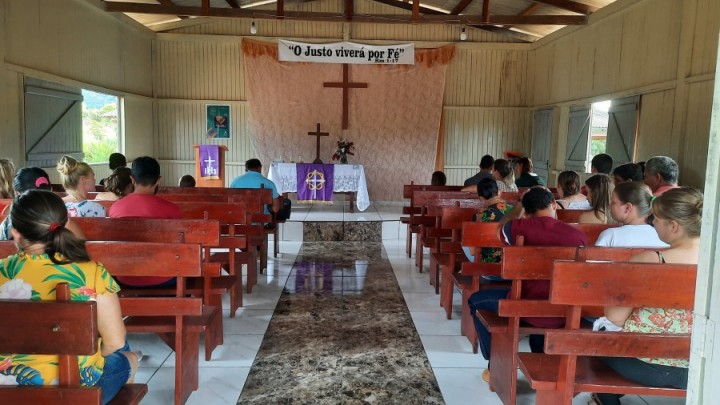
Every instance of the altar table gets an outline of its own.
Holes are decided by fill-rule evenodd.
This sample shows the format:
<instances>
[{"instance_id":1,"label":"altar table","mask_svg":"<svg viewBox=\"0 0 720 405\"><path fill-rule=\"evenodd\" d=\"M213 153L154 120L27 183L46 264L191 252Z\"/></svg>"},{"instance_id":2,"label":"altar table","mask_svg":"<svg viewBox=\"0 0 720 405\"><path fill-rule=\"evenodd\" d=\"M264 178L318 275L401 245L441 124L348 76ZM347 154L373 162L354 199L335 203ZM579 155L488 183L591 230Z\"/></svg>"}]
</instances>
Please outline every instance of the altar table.
<instances>
[{"instance_id":1,"label":"altar table","mask_svg":"<svg viewBox=\"0 0 720 405\"><path fill-rule=\"evenodd\" d=\"M362 165L345 164L336 164L334 167L334 175L333 192L352 192L356 193L356 206L360 211L364 211L369 207L370 203L365 174L364 169ZM288 163L272 162L268 174L268 178L274 182L279 193L297 192L297 168L295 163Z\"/></svg>"}]
</instances>

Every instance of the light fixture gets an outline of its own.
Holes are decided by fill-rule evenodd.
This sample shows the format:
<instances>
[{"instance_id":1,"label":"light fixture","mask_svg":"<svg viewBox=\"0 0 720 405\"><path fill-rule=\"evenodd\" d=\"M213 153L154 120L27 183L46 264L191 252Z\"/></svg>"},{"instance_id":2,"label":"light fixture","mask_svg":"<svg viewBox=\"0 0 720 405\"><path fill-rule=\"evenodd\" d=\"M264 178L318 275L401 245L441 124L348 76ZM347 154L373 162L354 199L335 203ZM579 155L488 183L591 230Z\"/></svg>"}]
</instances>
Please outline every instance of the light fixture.
<instances>
[{"instance_id":1,"label":"light fixture","mask_svg":"<svg viewBox=\"0 0 720 405\"><path fill-rule=\"evenodd\" d=\"M255 24L255 21L252 21L250 31L251 34L253 35L257 34L257 28Z\"/></svg>"},{"instance_id":2,"label":"light fixture","mask_svg":"<svg viewBox=\"0 0 720 405\"><path fill-rule=\"evenodd\" d=\"M463 27L461 31L460 38L461 41L465 41L467 39L467 35L465 27Z\"/></svg>"}]
</instances>

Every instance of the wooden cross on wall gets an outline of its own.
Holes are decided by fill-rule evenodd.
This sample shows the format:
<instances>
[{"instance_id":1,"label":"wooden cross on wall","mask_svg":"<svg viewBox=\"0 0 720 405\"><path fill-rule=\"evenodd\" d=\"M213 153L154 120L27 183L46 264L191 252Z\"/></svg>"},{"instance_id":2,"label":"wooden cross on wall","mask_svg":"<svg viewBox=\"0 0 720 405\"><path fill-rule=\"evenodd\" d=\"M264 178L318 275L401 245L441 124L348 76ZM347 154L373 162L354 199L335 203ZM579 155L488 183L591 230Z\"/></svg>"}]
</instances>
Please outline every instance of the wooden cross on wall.
<instances>
[{"instance_id":1,"label":"wooden cross on wall","mask_svg":"<svg viewBox=\"0 0 720 405\"><path fill-rule=\"evenodd\" d=\"M342 88L343 92L343 100L342 123L342 129L348 129L349 125L348 123L349 109L349 88L367 88L369 83L353 82L349 82L349 68L348 64L343 64L343 82L324 82L323 86L327 88Z\"/></svg>"},{"instance_id":2,"label":"wooden cross on wall","mask_svg":"<svg viewBox=\"0 0 720 405\"><path fill-rule=\"evenodd\" d=\"M308 132L308 135L317 137L316 140L317 141L316 146L316 157L314 161L312 162L315 164L321 164L323 163L321 159L319 158L320 142L320 137L323 136L329 136L329 132L321 132L320 129L320 123L317 123L317 128L316 132Z\"/></svg>"}]
</instances>

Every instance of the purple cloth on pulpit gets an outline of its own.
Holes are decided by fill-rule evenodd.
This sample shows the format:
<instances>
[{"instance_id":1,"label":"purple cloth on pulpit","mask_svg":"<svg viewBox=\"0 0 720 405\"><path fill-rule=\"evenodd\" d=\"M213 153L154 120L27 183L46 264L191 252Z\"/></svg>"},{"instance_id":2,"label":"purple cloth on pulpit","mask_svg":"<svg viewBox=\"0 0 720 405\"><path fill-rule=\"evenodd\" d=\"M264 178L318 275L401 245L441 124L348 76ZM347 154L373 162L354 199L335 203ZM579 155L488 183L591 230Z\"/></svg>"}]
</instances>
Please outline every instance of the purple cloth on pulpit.
<instances>
[{"instance_id":1,"label":"purple cloth on pulpit","mask_svg":"<svg viewBox=\"0 0 720 405\"><path fill-rule=\"evenodd\" d=\"M297 197L298 201L313 201L332 202L333 196L334 165L318 164L311 164L299 163L296 168L297 172Z\"/></svg>"},{"instance_id":2,"label":"purple cloth on pulpit","mask_svg":"<svg viewBox=\"0 0 720 405\"><path fill-rule=\"evenodd\" d=\"M219 179L220 167L219 156L220 158L220 150L218 145L199 145L199 153L200 175L201 178L210 179Z\"/></svg>"}]
</instances>

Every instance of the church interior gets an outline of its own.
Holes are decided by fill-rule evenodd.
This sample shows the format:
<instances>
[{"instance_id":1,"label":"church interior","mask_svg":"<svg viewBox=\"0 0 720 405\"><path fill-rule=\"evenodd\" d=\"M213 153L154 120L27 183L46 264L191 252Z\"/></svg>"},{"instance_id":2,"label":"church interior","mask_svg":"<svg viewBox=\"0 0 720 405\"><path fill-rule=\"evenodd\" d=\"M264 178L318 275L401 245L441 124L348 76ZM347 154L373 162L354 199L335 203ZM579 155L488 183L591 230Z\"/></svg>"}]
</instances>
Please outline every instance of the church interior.
<instances>
[{"instance_id":1,"label":"church interior","mask_svg":"<svg viewBox=\"0 0 720 405\"><path fill-rule=\"evenodd\" d=\"M245 172L246 160L259 158L268 177L274 164L332 162L339 141L355 143L348 164L362 166L365 195L336 194L334 204L305 205L293 199L292 215L270 238L267 265L233 319L223 296L224 341L206 361L200 341L199 386L187 399L187 404L356 403L443 404L503 404L481 377L487 364L461 333L462 296L458 290L452 297L452 320L439 305L436 291L406 252L408 226L402 222L405 184L429 184L432 171L444 171L448 185L458 185L477 172L481 156L505 157L508 150L532 158L537 172L551 187L562 170L576 170L583 179L590 176L589 152L598 139L618 163L644 161L654 156L670 156L679 164L679 184L703 190L709 202L704 224L709 230L702 275L709 286L720 286L720 279L713 270L717 227L718 162L716 152L719 88L716 81L720 2L716 0L355 0L0 0L0 155L16 165L45 167L54 184L59 182L55 164L61 155L84 156L82 122L62 118L70 111L80 111L85 90L117 97L118 149L128 157L153 156L161 164L161 186L174 186L183 175L196 173L196 150L199 143L224 146L224 186ZM414 64L290 63L277 59L282 40L318 44L343 41L376 46L414 45ZM129 344L144 354L135 381L149 385L143 404L177 403L174 351L153 333L128 335ZM707 403L720 389L710 382L720 363L717 359L702 359L704 375L696 368L687 403ZM208 117L211 106L227 107L226 136L210 136ZM681 404L686 398L627 395L623 404ZM535 392L521 374L518 384L517 404L535 404ZM700 288L706 311L718 307L718 292ZM90 164L99 180L111 174L106 161ZM594 133L597 115L606 117L602 136ZM591 394L579 393L571 403L587 404ZM609 102L609 109L599 112L597 105ZM347 81L361 85L342 89ZM314 130L327 136L308 137ZM520 347L529 351L526 337Z\"/></svg>"}]
</instances>

